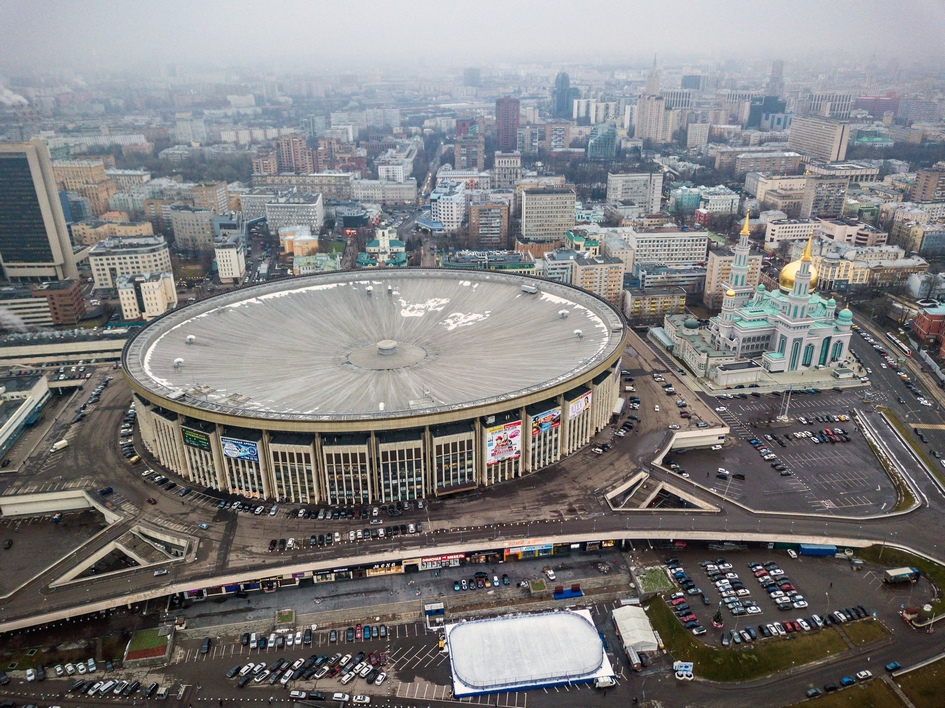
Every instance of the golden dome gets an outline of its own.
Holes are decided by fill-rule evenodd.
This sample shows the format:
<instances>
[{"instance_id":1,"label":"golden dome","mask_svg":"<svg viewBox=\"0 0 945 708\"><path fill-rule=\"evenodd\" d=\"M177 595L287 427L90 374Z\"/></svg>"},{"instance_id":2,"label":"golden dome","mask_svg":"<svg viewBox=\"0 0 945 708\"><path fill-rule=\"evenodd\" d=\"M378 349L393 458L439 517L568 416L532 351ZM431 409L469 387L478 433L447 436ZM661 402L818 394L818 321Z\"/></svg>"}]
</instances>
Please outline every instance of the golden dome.
<instances>
[{"instance_id":1,"label":"golden dome","mask_svg":"<svg viewBox=\"0 0 945 708\"><path fill-rule=\"evenodd\" d=\"M726 297L736 297L736 292L731 288L725 293Z\"/></svg>"},{"instance_id":2,"label":"golden dome","mask_svg":"<svg viewBox=\"0 0 945 708\"><path fill-rule=\"evenodd\" d=\"M786 265L780 272L778 279L780 289L785 292L792 292L794 285L796 276L804 260L797 260ZM816 285L818 278L818 274L816 268L811 264L809 264L810 281L809 292L813 291Z\"/></svg>"}]
</instances>

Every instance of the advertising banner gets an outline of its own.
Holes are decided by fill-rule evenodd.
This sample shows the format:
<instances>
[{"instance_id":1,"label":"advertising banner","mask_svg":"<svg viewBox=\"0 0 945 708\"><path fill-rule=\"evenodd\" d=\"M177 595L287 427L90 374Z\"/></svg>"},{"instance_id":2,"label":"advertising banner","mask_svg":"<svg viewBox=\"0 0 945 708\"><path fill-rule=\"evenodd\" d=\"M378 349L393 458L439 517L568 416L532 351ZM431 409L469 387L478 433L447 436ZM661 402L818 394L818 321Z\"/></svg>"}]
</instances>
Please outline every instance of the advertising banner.
<instances>
[{"instance_id":1,"label":"advertising banner","mask_svg":"<svg viewBox=\"0 0 945 708\"><path fill-rule=\"evenodd\" d=\"M590 408L592 397L592 392L588 391L577 399L569 402L569 419L572 419L578 416L586 410Z\"/></svg>"},{"instance_id":2,"label":"advertising banner","mask_svg":"<svg viewBox=\"0 0 945 708\"><path fill-rule=\"evenodd\" d=\"M221 441L223 454L227 457L251 461L258 463L259 459L258 445L254 442L225 437L221 437Z\"/></svg>"},{"instance_id":3,"label":"advertising banner","mask_svg":"<svg viewBox=\"0 0 945 708\"><path fill-rule=\"evenodd\" d=\"M486 428L486 465L492 465L507 459L518 459L521 455L521 439L522 425L521 421L515 421L507 424Z\"/></svg>"},{"instance_id":4,"label":"advertising banner","mask_svg":"<svg viewBox=\"0 0 945 708\"><path fill-rule=\"evenodd\" d=\"M211 444L209 435L203 432L185 427L182 427L183 440L184 444L196 448L207 451L211 451Z\"/></svg>"},{"instance_id":5,"label":"advertising banner","mask_svg":"<svg viewBox=\"0 0 945 708\"><path fill-rule=\"evenodd\" d=\"M532 417L532 436L536 435L547 430L559 427L561 420L561 407L556 407Z\"/></svg>"}]
</instances>

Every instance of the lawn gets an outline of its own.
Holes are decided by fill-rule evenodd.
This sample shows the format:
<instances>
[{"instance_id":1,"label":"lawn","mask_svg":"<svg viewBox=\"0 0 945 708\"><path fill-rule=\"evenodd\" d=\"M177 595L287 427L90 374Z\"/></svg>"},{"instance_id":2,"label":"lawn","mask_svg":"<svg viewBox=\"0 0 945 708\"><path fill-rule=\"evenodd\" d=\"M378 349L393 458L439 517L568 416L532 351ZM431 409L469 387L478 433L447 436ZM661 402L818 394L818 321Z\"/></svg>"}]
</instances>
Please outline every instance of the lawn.
<instances>
[{"instance_id":1,"label":"lawn","mask_svg":"<svg viewBox=\"0 0 945 708\"><path fill-rule=\"evenodd\" d=\"M877 678L818 698L813 703L803 701L793 705L806 706L811 705L820 708L836 708L846 706L852 706L856 708L892 708L904 705L892 689L884 682ZM923 708L918 703L915 708ZM818 686L822 691L824 686ZM935 703L936 707L941 703ZM922 704L929 706L933 704Z\"/></svg>"},{"instance_id":2,"label":"lawn","mask_svg":"<svg viewBox=\"0 0 945 708\"><path fill-rule=\"evenodd\" d=\"M695 673L701 677L716 681L746 681L794 667L800 667L812 661L847 650L846 645L836 631L827 630L801 635L792 635L786 639L759 641L738 649L730 648L726 649L710 647L695 638L682 626L662 599L655 598L646 603L647 612L654 627L659 633L669 654L677 660L694 662Z\"/></svg>"},{"instance_id":3,"label":"lawn","mask_svg":"<svg viewBox=\"0 0 945 708\"><path fill-rule=\"evenodd\" d=\"M276 617L276 623L281 625L286 624L294 624L295 620L295 611L292 609L284 609L277 612Z\"/></svg>"},{"instance_id":4,"label":"lawn","mask_svg":"<svg viewBox=\"0 0 945 708\"><path fill-rule=\"evenodd\" d=\"M640 586L639 591L644 594L651 593L665 593L673 590L674 586L670 581L662 567L656 566L645 568L642 573L636 575Z\"/></svg>"},{"instance_id":5,"label":"lawn","mask_svg":"<svg viewBox=\"0 0 945 708\"><path fill-rule=\"evenodd\" d=\"M165 647L168 641L166 636L161 636L157 627L153 629L143 630L136 632L132 638L129 653L161 647Z\"/></svg>"},{"instance_id":6,"label":"lawn","mask_svg":"<svg viewBox=\"0 0 945 708\"><path fill-rule=\"evenodd\" d=\"M860 646L874 642L883 639L889 635L889 630L885 625L878 621L868 619L863 621L845 624L842 629L853 643Z\"/></svg>"},{"instance_id":7,"label":"lawn","mask_svg":"<svg viewBox=\"0 0 945 708\"><path fill-rule=\"evenodd\" d=\"M343 241L331 241L328 246L328 252L331 254L336 255L334 254L340 255L344 253L347 244Z\"/></svg>"},{"instance_id":8,"label":"lawn","mask_svg":"<svg viewBox=\"0 0 945 708\"><path fill-rule=\"evenodd\" d=\"M945 680L945 660L941 660L934 663L901 676L895 679L909 699L915 704L916 708L930 708L942 706L942 685Z\"/></svg>"},{"instance_id":9,"label":"lawn","mask_svg":"<svg viewBox=\"0 0 945 708\"><path fill-rule=\"evenodd\" d=\"M857 550L857 555L865 561L878 564L888 568L906 566L918 568L922 573L931 578L933 583L939 588L945 587L945 567L904 551L878 545L868 547ZM933 604L933 613L938 614L943 612L939 600L930 600Z\"/></svg>"}]
</instances>

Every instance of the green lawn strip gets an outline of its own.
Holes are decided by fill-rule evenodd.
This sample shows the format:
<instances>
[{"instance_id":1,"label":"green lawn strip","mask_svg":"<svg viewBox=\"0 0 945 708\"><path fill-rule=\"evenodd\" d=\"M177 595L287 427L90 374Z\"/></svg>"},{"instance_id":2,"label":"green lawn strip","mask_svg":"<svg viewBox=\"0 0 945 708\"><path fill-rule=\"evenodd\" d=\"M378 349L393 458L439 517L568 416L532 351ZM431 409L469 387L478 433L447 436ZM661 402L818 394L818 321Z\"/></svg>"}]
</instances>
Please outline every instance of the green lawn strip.
<instances>
[{"instance_id":1,"label":"green lawn strip","mask_svg":"<svg viewBox=\"0 0 945 708\"><path fill-rule=\"evenodd\" d=\"M142 630L135 633L132 639L129 653L142 650L151 649L167 645L167 637L159 635L159 629L155 628L154 629Z\"/></svg>"},{"instance_id":2,"label":"green lawn strip","mask_svg":"<svg viewBox=\"0 0 945 708\"><path fill-rule=\"evenodd\" d=\"M894 691L882 680L876 678L867 682L849 687L833 693L824 695L811 702L803 701L793 705L798 706L816 706L816 708L835 708L845 706L853 706L857 708L896 708L904 705ZM817 687L823 692L823 686ZM936 702L936 706L941 704ZM917 703L917 708L921 707Z\"/></svg>"},{"instance_id":3,"label":"green lawn strip","mask_svg":"<svg viewBox=\"0 0 945 708\"><path fill-rule=\"evenodd\" d=\"M674 659L693 662L695 673L701 677L716 681L745 681L768 675L775 672L801 666L815 660L844 651L846 646L839 634L831 629L808 634L792 635L785 639L770 639L734 648L718 648L707 646L694 637L681 624L661 598L655 598L646 604L647 611L667 650ZM730 620L726 627L726 632L735 626ZM743 627L751 623L744 621L737 626Z\"/></svg>"},{"instance_id":4,"label":"green lawn strip","mask_svg":"<svg viewBox=\"0 0 945 708\"><path fill-rule=\"evenodd\" d=\"M345 250L347 244L343 241L335 241L329 243L328 249L329 253L333 255L341 255Z\"/></svg>"},{"instance_id":5,"label":"green lawn strip","mask_svg":"<svg viewBox=\"0 0 945 708\"><path fill-rule=\"evenodd\" d=\"M857 550L857 555L865 561L881 565L887 568L905 567L917 567L922 573L928 576L939 589L945 588L945 567L908 552L879 545L875 545ZM941 613L940 600L932 600L935 614Z\"/></svg>"},{"instance_id":6,"label":"green lawn strip","mask_svg":"<svg viewBox=\"0 0 945 708\"><path fill-rule=\"evenodd\" d=\"M915 704L916 708L937 708L942 705L943 685L945 678L945 660L940 660L920 669L914 670L895 679L909 699Z\"/></svg>"},{"instance_id":7,"label":"green lawn strip","mask_svg":"<svg viewBox=\"0 0 945 708\"><path fill-rule=\"evenodd\" d=\"M854 644L860 646L884 639L890 633L887 627L879 621L866 619L860 622L849 623L843 626L843 630Z\"/></svg>"},{"instance_id":8,"label":"green lawn strip","mask_svg":"<svg viewBox=\"0 0 945 708\"><path fill-rule=\"evenodd\" d=\"M941 475L939 461L933 459L925 448L916 443L909 429L890 408L883 406L877 406L875 410L885 413L887 419L896 428L900 435L920 458L936 478L943 484L945 484L945 476Z\"/></svg>"},{"instance_id":9,"label":"green lawn strip","mask_svg":"<svg viewBox=\"0 0 945 708\"><path fill-rule=\"evenodd\" d=\"M883 456L870 439L866 438L867 442L873 453L884 467L887 474L897 491L898 500L892 511L894 512L901 511L912 508L915 504L915 500L914 496L902 477L900 472L890 464L883 463ZM910 440L909 436L905 436L906 441ZM893 415L892 422L897 422ZM916 450L917 453L921 454L921 450ZM879 410L883 407L877 407Z\"/></svg>"},{"instance_id":10,"label":"green lawn strip","mask_svg":"<svg viewBox=\"0 0 945 708\"><path fill-rule=\"evenodd\" d=\"M641 585L640 591L643 593L652 593L667 592L673 589L674 585L670 582L664 570L660 567L648 567L637 578Z\"/></svg>"}]
</instances>

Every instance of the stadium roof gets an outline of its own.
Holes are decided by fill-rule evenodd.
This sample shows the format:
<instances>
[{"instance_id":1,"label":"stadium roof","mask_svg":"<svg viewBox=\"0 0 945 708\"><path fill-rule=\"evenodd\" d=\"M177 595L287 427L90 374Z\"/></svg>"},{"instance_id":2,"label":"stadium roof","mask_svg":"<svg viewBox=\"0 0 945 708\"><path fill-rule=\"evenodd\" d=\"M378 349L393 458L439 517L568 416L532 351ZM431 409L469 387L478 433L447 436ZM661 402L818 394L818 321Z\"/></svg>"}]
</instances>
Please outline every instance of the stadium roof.
<instances>
[{"instance_id":1,"label":"stadium roof","mask_svg":"<svg viewBox=\"0 0 945 708\"><path fill-rule=\"evenodd\" d=\"M597 629L587 609L475 620L446 627L453 681L453 693L455 697L591 681L598 676L613 676L613 671Z\"/></svg>"},{"instance_id":2,"label":"stadium roof","mask_svg":"<svg viewBox=\"0 0 945 708\"><path fill-rule=\"evenodd\" d=\"M431 270L334 273L281 281L226 293L174 311L143 329L124 351L125 370L147 390L192 407L225 414L266 419L311 421L403 417L498 403L569 382L602 362L620 347L624 330L620 317L608 304L584 291L556 283L488 272ZM537 294L523 292L522 284L538 287Z\"/></svg>"}]
</instances>

